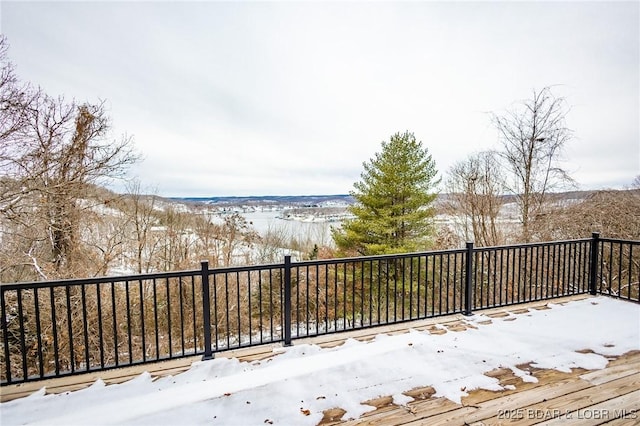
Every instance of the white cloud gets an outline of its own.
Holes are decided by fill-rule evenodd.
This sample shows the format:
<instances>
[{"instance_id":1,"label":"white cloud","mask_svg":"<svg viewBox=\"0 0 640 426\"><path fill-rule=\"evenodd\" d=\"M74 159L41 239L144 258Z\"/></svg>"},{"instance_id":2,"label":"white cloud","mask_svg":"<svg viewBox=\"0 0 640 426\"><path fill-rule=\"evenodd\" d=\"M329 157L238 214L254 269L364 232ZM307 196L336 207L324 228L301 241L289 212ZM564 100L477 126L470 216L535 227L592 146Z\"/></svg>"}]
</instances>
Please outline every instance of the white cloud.
<instances>
[{"instance_id":1,"label":"white cloud","mask_svg":"<svg viewBox=\"0 0 640 426\"><path fill-rule=\"evenodd\" d=\"M497 139L486 112L499 111L530 95L532 89L554 84L573 107L567 122L578 137L566 151L576 168L578 181L587 187L620 186L629 183L640 170L639 7L636 3L338 3L234 3L208 2L26 3L4 2L1 25L11 44L10 55L21 78L41 84L49 92L85 100L108 99L116 131L133 134L148 163L135 168L143 182L168 195L232 195L251 194L346 193L359 176L362 162L368 160L384 140L397 131L411 130L430 149L441 171L472 152L494 146ZM223 188L210 182L227 181Z\"/></svg>"}]
</instances>

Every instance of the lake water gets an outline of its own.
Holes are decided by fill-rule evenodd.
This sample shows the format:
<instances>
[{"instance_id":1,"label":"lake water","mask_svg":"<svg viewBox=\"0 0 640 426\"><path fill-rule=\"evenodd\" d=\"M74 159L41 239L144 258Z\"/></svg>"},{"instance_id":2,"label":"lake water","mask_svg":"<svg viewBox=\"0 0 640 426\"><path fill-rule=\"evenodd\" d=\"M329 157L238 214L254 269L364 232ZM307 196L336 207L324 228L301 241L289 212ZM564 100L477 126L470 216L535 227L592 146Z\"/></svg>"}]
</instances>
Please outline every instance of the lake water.
<instances>
[{"instance_id":1,"label":"lake water","mask_svg":"<svg viewBox=\"0 0 640 426\"><path fill-rule=\"evenodd\" d=\"M286 220L278 218L282 211L257 211L255 212L240 213L246 219L260 235L264 235L269 232L277 232L284 236L288 239L295 238L299 241L309 241L320 246L333 246L333 240L331 236L331 227L337 227L341 224L339 222Z\"/></svg>"}]
</instances>

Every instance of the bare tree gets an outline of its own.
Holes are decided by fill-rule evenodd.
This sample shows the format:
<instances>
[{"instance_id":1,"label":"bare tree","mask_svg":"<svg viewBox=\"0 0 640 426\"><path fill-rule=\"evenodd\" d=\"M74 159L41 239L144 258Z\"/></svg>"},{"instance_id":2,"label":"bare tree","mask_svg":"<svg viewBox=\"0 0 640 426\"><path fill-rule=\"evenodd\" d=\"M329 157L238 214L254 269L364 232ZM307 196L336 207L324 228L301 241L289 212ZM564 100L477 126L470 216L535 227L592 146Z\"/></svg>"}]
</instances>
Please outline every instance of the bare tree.
<instances>
[{"instance_id":1,"label":"bare tree","mask_svg":"<svg viewBox=\"0 0 640 426\"><path fill-rule=\"evenodd\" d=\"M164 206L159 218L158 226L153 227L152 238L157 240L157 249L153 258L149 259L152 270L159 271L167 271L185 269L193 265L195 252L196 244L192 228L192 215L174 206Z\"/></svg>"},{"instance_id":2,"label":"bare tree","mask_svg":"<svg viewBox=\"0 0 640 426\"><path fill-rule=\"evenodd\" d=\"M233 257L243 254L239 250L244 247L245 251L251 248L255 242L259 240L259 236L248 221L244 217L237 213L226 216L220 230L221 233L219 239L223 241L223 260L225 267L234 264Z\"/></svg>"},{"instance_id":3,"label":"bare tree","mask_svg":"<svg viewBox=\"0 0 640 426\"><path fill-rule=\"evenodd\" d=\"M555 98L548 86L539 91L534 90L531 98L522 102L520 106L500 115L493 114L493 121L499 133L503 156L513 176L509 189L515 196L519 206L524 241L529 241L531 237L530 226L532 220L543 211L548 193L565 184L573 182L567 172L560 166L559 161L562 149L572 136L572 131L565 126L565 119L568 112L564 98Z\"/></svg>"},{"instance_id":4,"label":"bare tree","mask_svg":"<svg viewBox=\"0 0 640 426\"><path fill-rule=\"evenodd\" d=\"M466 240L474 240L478 245L487 246L497 245L504 242L503 234L498 224L498 219L503 202L504 178L496 153L492 152L481 152L470 156L465 160L454 164L448 172L445 187L447 198L444 205L445 211L453 218L458 229L458 234Z\"/></svg>"},{"instance_id":5,"label":"bare tree","mask_svg":"<svg viewBox=\"0 0 640 426\"><path fill-rule=\"evenodd\" d=\"M126 218L128 232L127 241L127 257L134 270L139 273L147 273L152 271L151 262L158 250L159 238L153 235L153 229L157 222L159 213L156 209L156 202L158 198L156 194L144 195L140 182L136 179L127 183L126 187L127 193L122 199L122 203L119 207Z\"/></svg>"},{"instance_id":6,"label":"bare tree","mask_svg":"<svg viewBox=\"0 0 640 426\"><path fill-rule=\"evenodd\" d=\"M128 166L138 159L132 149L131 138L125 137L117 141L109 138L109 121L103 103L78 105L74 102L66 102L62 97L53 98L38 91L28 104L23 105L23 110L2 110L2 122L12 121L5 114L23 114L24 123L8 137L3 140L3 148L0 154L3 176L0 189L0 213L5 224L3 228L19 246L11 248L28 260L38 275L71 276L90 273L82 265L92 264L81 242L81 224L87 210L95 207L94 196L96 185L104 183L108 179L121 176ZM16 264L24 265L24 261L16 259Z\"/></svg>"},{"instance_id":7,"label":"bare tree","mask_svg":"<svg viewBox=\"0 0 640 426\"><path fill-rule=\"evenodd\" d=\"M557 240L589 237L593 231L599 231L603 237L630 240L640 240L640 187L635 189L623 190L604 190L588 193L586 197L575 200L567 199L557 203L549 209L548 213L539 216L534 227L535 235L538 239L551 241Z\"/></svg>"},{"instance_id":8,"label":"bare tree","mask_svg":"<svg viewBox=\"0 0 640 426\"><path fill-rule=\"evenodd\" d=\"M38 92L34 90L28 84L20 83L15 73L15 69L8 57L8 51L9 45L6 36L0 34L0 156L9 148L16 133L23 129L26 123L26 108L31 102ZM0 166L4 165L0 161Z\"/></svg>"}]
</instances>

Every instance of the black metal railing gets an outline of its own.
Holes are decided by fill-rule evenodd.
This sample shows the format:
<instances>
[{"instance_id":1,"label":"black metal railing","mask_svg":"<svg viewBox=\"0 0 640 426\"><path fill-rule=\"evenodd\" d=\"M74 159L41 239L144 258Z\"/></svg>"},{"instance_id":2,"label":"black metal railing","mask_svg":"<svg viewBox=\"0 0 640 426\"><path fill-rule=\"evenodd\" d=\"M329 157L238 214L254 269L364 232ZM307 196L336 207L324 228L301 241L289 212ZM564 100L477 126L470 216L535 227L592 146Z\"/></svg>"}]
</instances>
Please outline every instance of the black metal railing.
<instances>
[{"instance_id":1,"label":"black metal railing","mask_svg":"<svg viewBox=\"0 0 640 426\"><path fill-rule=\"evenodd\" d=\"M598 264L593 269L596 273L592 282L591 294L599 293L622 299L640 302L640 241L634 241L599 238L599 235L594 233L594 253L593 264Z\"/></svg>"},{"instance_id":2,"label":"black metal railing","mask_svg":"<svg viewBox=\"0 0 640 426\"><path fill-rule=\"evenodd\" d=\"M103 370L195 355L211 358L217 352L236 348L280 342L288 346L295 339L459 313L469 315L476 310L586 293L599 294L640 302L640 241L603 239L595 232L590 239L479 248L468 242L464 249L378 256L293 262L288 255L281 264L211 269L206 261L196 270L167 273L26 283L0 284L1 335L0 378L3 385Z\"/></svg>"},{"instance_id":3,"label":"black metal railing","mask_svg":"<svg viewBox=\"0 0 640 426\"><path fill-rule=\"evenodd\" d=\"M462 311L463 288L461 279L464 275L464 250L443 251L299 262L291 265L291 321L293 336L298 338L358 329L455 313Z\"/></svg>"},{"instance_id":4,"label":"black metal railing","mask_svg":"<svg viewBox=\"0 0 640 426\"><path fill-rule=\"evenodd\" d=\"M481 309L547 299L588 292L589 266L588 262L591 240L574 240L548 243L537 243L507 247L474 248L472 266L473 294L473 309Z\"/></svg>"}]
</instances>

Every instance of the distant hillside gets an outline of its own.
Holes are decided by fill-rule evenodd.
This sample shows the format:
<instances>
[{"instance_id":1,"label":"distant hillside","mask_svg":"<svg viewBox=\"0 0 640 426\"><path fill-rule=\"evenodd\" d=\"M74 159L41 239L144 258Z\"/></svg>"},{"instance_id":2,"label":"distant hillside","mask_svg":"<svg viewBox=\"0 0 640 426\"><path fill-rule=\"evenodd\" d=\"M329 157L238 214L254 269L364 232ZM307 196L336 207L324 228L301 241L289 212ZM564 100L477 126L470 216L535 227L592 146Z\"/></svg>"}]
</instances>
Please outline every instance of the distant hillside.
<instances>
[{"instance_id":1,"label":"distant hillside","mask_svg":"<svg viewBox=\"0 0 640 426\"><path fill-rule=\"evenodd\" d=\"M227 205L231 206L244 205L294 205L303 207L307 207L333 204L348 205L354 202L353 197L347 194L338 194L336 195L305 195L283 196L235 196L213 197L175 197L170 199L175 201L201 203L212 205Z\"/></svg>"},{"instance_id":2,"label":"distant hillside","mask_svg":"<svg viewBox=\"0 0 640 426\"><path fill-rule=\"evenodd\" d=\"M350 205L354 203L354 199L351 195L345 194L335 194L333 195L303 195L281 196L274 195L262 196L224 196L202 197L177 197L167 198L168 201L173 201L185 203L192 203L205 204L215 206L263 206L270 205L304 207L313 207L333 205ZM586 198L597 191L572 191L568 192L549 194L551 199L558 200L574 199L581 200ZM444 193L440 193L437 198L436 205L440 204L445 201L451 195ZM505 203L515 202L515 196L511 195L503 195Z\"/></svg>"}]
</instances>

